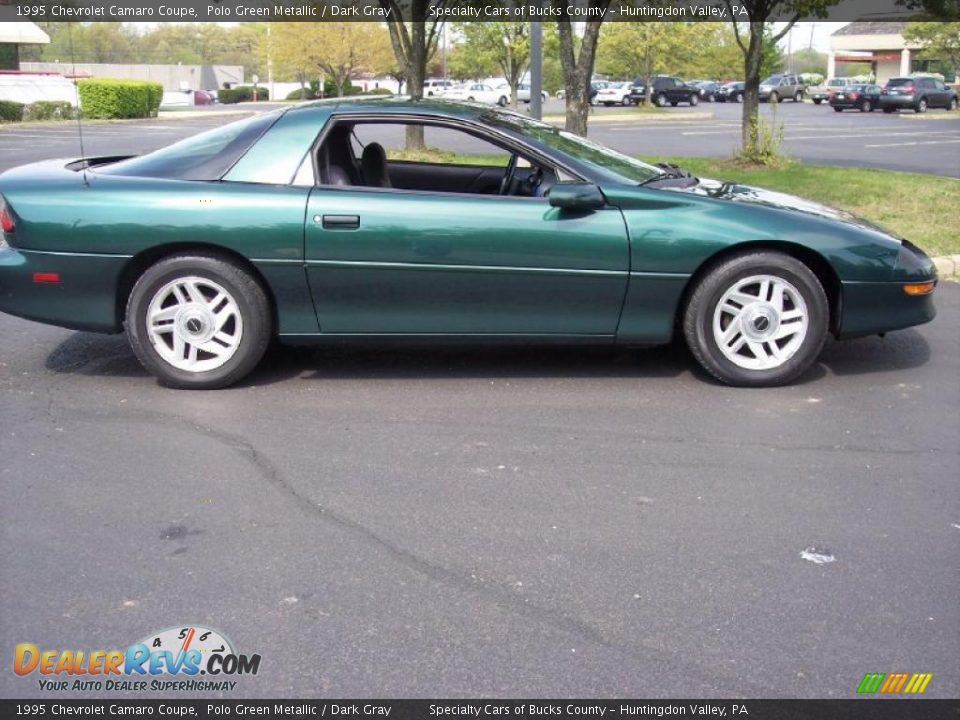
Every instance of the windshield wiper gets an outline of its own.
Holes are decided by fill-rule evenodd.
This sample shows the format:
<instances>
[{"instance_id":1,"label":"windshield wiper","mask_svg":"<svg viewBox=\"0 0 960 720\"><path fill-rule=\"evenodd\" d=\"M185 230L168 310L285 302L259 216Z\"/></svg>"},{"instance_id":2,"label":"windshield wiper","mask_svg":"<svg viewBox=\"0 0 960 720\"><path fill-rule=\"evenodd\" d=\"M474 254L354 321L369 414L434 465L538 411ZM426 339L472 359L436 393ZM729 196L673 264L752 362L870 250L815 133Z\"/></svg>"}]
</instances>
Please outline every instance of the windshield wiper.
<instances>
[{"instance_id":1,"label":"windshield wiper","mask_svg":"<svg viewBox=\"0 0 960 720\"><path fill-rule=\"evenodd\" d=\"M698 180L690 172L675 164L662 162L655 165L662 170L661 174L648 179L640 183L641 186L663 181L672 180L685 180L689 179L694 181Z\"/></svg>"}]
</instances>

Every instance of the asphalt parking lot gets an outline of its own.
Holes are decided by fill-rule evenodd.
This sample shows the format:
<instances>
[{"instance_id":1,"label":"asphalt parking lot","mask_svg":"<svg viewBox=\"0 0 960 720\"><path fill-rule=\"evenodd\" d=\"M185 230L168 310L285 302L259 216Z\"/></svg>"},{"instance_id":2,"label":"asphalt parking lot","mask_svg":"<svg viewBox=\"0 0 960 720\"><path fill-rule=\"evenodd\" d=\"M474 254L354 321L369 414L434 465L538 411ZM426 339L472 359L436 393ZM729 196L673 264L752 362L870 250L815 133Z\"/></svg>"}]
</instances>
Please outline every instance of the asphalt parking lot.
<instances>
[{"instance_id":1,"label":"asphalt parking lot","mask_svg":"<svg viewBox=\"0 0 960 720\"><path fill-rule=\"evenodd\" d=\"M777 106L777 118L784 126L784 148L791 156L812 163L857 166L938 174L960 178L960 117L946 118L943 110L931 110L920 119L907 112L890 115L853 112L836 113L821 104L784 102ZM693 109L685 106L665 109L662 120L650 121L622 119L631 108L594 108L590 136L597 141L634 156L668 155L706 157L730 156L739 143L741 105L721 103L703 103ZM148 151L208 128L227 123L234 117L215 114L221 107L200 108L184 117L125 123L86 123L83 128L84 149L87 155L133 154ZM0 171L38 159L80 156L78 131L75 124L0 127ZM563 113L562 103L552 99L545 107L545 113ZM264 109L278 105L260 103L256 106L245 104L241 110ZM763 104L763 116L770 116L770 105Z\"/></svg>"},{"instance_id":2,"label":"asphalt parking lot","mask_svg":"<svg viewBox=\"0 0 960 720\"><path fill-rule=\"evenodd\" d=\"M792 387L760 390L729 389L709 381L684 350L383 348L275 349L243 385L216 393L164 390L140 366L122 337L72 332L0 315L0 637L50 648L122 648L162 628L200 623L223 631L241 652L262 654L260 674L242 678L229 697L853 697L864 672L933 672L927 697L960 696L960 578L956 572L960 549L960 284L947 282L937 290L938 318L918 328L828 346L814 369ZM223 121L221 116L90 127L84 137L90 154L142 151ZM0 130L0 166L74 153L75 138L66 127ZM0 672L0 697L43 697L35 679ZM672 153L646 125L635 136L597 123L596 128ZM892 128L924 128L927 121L850 116L849 123L882 121ZM812 105L795 110L846 124L849 118ZM803 551L834 558L823 565L802 558ZM929 121L948 132L955 120Z\"/></svg>"}]
</instances>

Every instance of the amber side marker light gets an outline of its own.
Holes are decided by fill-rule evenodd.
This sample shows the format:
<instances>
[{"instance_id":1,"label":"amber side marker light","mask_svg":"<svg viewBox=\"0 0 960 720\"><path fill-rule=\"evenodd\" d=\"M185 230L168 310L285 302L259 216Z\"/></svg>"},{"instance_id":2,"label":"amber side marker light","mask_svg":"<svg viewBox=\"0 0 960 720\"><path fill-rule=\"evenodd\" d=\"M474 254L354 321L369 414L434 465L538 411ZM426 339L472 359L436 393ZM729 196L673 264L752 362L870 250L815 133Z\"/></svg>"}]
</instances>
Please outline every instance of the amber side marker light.
<instances>
[{"instance_id":1,"label":"amber side marker light","mask_svg":"<svg viewBox=\"0 0 960 720\"><path fill-rule=\"evenodd\" d=\"M905 284L903 287L904 292L909 295L926 295L932 293L934 290L936 285L936 281L929 281L929 282Z\"/></svg>"}]
</instances>

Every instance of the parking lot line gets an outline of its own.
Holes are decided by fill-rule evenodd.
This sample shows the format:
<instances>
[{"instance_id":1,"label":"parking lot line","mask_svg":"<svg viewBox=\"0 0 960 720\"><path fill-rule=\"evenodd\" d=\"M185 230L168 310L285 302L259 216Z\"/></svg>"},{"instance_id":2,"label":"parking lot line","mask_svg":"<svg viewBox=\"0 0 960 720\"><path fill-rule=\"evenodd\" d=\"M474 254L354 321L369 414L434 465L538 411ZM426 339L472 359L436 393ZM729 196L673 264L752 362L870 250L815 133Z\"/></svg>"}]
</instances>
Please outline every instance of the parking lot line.
<instances>
[{"instance_id":1,"label":"parking lot line","mask_svg":"<svg viewBox=\"0 0 960 720\"><path fill-rule=\"evenodd\" d=\"M896 143L874 144L867 144L863 147L871 148L892 147L896 147L920 145L930 145L954 143L960 143L960 138L954 139L942 139L927 141L912 141Z\"/></svg>"}]
</instances>

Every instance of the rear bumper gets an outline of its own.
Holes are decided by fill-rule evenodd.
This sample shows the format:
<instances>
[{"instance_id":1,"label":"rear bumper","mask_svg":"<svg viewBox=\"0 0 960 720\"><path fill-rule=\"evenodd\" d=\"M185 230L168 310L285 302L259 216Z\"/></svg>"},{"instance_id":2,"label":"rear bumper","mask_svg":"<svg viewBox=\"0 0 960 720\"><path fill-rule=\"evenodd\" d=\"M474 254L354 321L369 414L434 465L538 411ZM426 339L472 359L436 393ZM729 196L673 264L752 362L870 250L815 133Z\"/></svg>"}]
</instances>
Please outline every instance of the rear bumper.
<instances>
[{"instance_id":1,"label":"rear bumper","mask_svg":"<svg viewBox=\"0 0 960 720\"><path fill-rule=\"evenodd\" d=\"M903 108L911 108L915 106L915 96L911 95L898 95L894 96L888 95L881 95L879 99L879 106L882 108L886 107Z\"/></svg>"},{"instance_id":2,"label":"rear bumper","mask_svg":"<svg viewBox=\"0 0 960 720\"><path fill-rule=\"evenodd\" d=\"M0 311L27 319L73 329L107 333L118 332L122 329L116 306L117 288L120 275L129 258L125 256L85 255L39 252L7 247L0 249ZM59 275L59 282L36 282L35 273Z\"/></svg>"}]
</instances>

